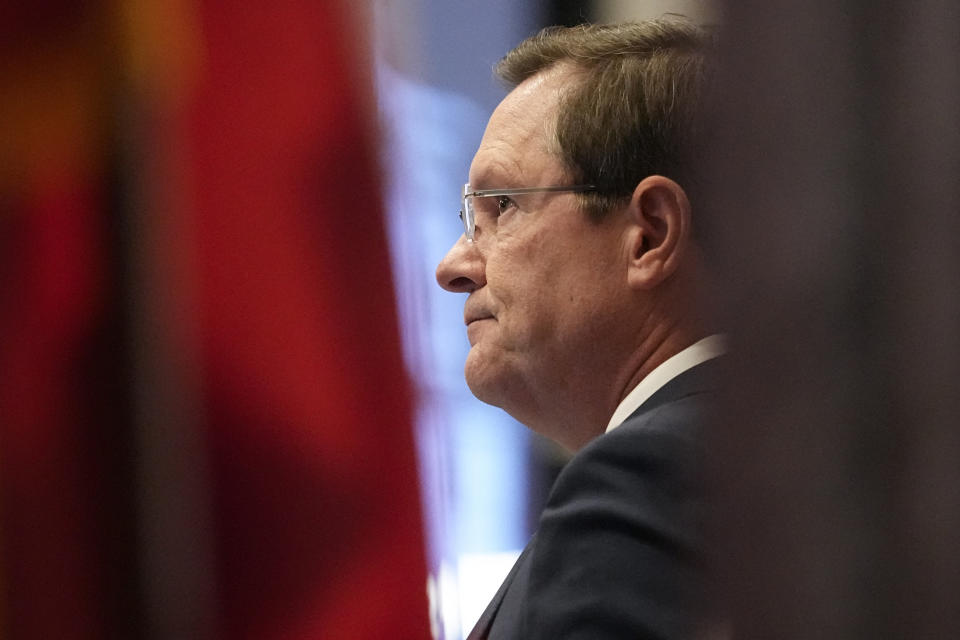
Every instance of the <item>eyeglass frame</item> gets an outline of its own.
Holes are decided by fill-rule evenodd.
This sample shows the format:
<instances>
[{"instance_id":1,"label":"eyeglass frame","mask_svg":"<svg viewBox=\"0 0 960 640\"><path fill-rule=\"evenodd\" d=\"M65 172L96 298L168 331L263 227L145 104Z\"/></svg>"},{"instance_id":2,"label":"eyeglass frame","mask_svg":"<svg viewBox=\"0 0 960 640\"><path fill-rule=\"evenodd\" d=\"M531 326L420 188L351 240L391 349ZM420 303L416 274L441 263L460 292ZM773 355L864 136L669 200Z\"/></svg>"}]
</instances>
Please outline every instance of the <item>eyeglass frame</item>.
<instances>
[{"instance_id":1,"label":"eyeglass frame","mask_svg":"<svg viewBox=\"0 0 960 640\"><path fill-rule=\"evenodd\" d=\"M596 191L598 188L594 185L587 184L581 185L561 185L537 187L527 187L504 189L490 189L470 191L470 183L465 183L463 189L463 206L458 214L464 226L464 234L468 241L472 242L475 234L476 224L475 212L469 198L480 197L509 196L543 192L575 192L580 193Z\"/></svg>"}]
</instances>

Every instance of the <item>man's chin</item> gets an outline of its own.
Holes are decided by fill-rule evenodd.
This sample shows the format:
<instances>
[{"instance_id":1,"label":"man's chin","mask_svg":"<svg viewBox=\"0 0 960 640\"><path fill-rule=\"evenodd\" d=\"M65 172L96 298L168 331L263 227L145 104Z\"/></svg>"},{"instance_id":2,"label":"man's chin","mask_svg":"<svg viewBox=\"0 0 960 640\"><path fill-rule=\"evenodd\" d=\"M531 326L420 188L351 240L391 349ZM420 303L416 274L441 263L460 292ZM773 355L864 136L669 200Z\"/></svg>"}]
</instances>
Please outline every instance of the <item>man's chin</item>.
<instances>
[{"instance_id":1,"label":"man's chin","mask_svg":"<svg viewBox=\"0 0 960 640\"><path fill-rule=\"evenodd\" d=\"M482 347L473 346L467 357L464 369L465 379L468 387L475 397L486 404L501 407L505 374L500 367L495 366L482 354Z\"/></svg>"}]
</instances>

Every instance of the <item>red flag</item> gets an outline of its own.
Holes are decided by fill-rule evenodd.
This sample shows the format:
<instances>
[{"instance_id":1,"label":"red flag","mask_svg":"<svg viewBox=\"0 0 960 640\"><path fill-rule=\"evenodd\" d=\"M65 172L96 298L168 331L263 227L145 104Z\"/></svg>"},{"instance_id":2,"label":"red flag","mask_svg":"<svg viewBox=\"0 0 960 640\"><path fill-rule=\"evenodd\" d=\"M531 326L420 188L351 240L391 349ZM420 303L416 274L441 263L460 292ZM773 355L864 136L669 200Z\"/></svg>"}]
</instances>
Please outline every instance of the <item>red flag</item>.
<instances>
[{"instance_id":1,"label":"red flag","mask_svg":"<svg viewBox=\"0 0 960 640\"><path fill-rule=\"evenodd\" d=\"M16 39L29 47L0 48L1 132L16 144L0 151L0 297L0 427L0 636L5 637L103 638L154 634L201 638L429 638L424 553L408 384L400 351L370 113L369 74L346 3L281 0L267 7L208 0L175 3L131 2L116 14L97 4L53 22L21 3L34 31ZM180 576L190 558L211 559L209 575ZM203 592L202 581L213 587L213 598L181 602ZM195 452L176 451L193 429ZM36 64L35 77L21 73L23 59ZM194 545L173 559L161 552Z\"/></svg>"},{"instance_id":2,"label":"red flag","mask_svg":"<svg viewBox=\"0 0 960 640\"><path fill-rule=\"evenodd\" d=\"M211 457L222 631L228 638L428 638L426 574L412 433L410 391L401 357L373 134L369 81L356 26L343 3L298 0L242 5L210 0L202 8L204 65L192 113L192 182L195 186L203 381Z\"/></svg>"}]
</instances>

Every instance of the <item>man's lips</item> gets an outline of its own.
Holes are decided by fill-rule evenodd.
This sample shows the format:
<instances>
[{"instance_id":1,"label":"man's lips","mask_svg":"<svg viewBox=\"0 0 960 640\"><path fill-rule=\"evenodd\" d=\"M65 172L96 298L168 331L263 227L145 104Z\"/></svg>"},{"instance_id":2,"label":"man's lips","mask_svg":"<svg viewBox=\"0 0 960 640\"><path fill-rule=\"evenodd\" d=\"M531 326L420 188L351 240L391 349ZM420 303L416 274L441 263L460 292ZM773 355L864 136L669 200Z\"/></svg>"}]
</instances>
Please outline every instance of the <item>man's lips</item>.
<instances>
[{"instance_id":1,"label":"man's lips","mask_svg":"<svg viewBox=\"0 0 960 640\"><path fill-rule=\"evenodd\" d=\"M485 309L475 306L467 305L464 310L464 324L468 326L472 323L481 320L493 318L493 314Z\"/></svg>"},{"instance_id":2,"label":"man's lips","mask_svg":"<svg viewBox=\"0 0 960 640\"><path fill-rule=\"evenodd\" d=\"M482 320L494 318L494 314L488 309L483 299L474 292L465 302L463 315L464 319L464 324L469 327L473 323Z\"/></svg>"},{"instance_id":3,"label":"man's lips","mask_svg":"<svg viewBox=\"0 0 960 640\"><path fill-rule=\"evenodd\" d=\"M464 323L468 326L474 322L481 320L487 319L491 319L494 317L490 314L473 314L464 317Z\"/></svg>"},{"instance_id":4,"label":"man's lips","mask_svg":"<svg viewBox=\"0 0 960 640\"><path fill-rule=\"evenodd\" d=\"M472 348L480 339L480 334L484 331L483 327L486 325L481 321L495 319L491 314L482 313L465 314L466 335Z\"/></svg>"}]
</instances>

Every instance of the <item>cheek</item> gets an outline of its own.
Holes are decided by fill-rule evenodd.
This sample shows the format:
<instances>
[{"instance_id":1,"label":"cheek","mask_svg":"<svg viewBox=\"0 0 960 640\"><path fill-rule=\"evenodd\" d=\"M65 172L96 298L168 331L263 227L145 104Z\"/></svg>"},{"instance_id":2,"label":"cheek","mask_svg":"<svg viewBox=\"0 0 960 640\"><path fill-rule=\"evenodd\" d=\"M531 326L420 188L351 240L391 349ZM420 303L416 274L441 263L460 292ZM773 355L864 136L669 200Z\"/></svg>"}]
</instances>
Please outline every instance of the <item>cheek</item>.
<instances>
[{"instance_id":1,"label":"cheek","mask_svg":"<svg viewBox=\"0 0 960 640\"><path fill-rule=\"evenodd\" d=\"M524 276L525 271L516 261L499 256L492 256L487 259L485 267L486 289L491 302L496 306L496 311L498 315L514 306L517 300L523 300L525 288Z\"/></svg>"},{"instance_id":2,"label":"cheek","mask_svg":"<svg viewBox=\"0 0 960 640\"><path fill-rule=\"evenodd\" d=\"M500 326L502 342L507 346L522 347L543 339L555 331L558 319L567 304L569 284L565 269L568 261L565 253L561 255L555 243L551 244L545 234L537 233L523 238L508 237L500 239L497 251L489 256L486 263L486 282L489 297L495 307Z\"/></svg>"},{"instance_id":3,"label":"cheek","mask_svg":"<svg viewBox=\"0 0 960 640\"><path fill-rule=\"evenodd\" d=\"M496 307L497 318L504 322L517 322L528 317L539 304L544 292L543 285L543 279L528 269L512 264L488 265L487 274L487 285L490 299Z\"/></svg>"},{"instance_id":4,"label":"cheek","mask_svg":"<svg viewBox=\"0 0 960 640\"><path fill-rule=\"evenodd\" d=\"M538 235L532 237L519 237L509 236L498 238L496 249L488 256L485 267L487 284L495 295L505 303L523 302L537 297L542 290L554 287L559 274L557 268L559 262L556 256L551 255L550 246L544 246L544 239Z\"/></svg>"}]
</instances>

